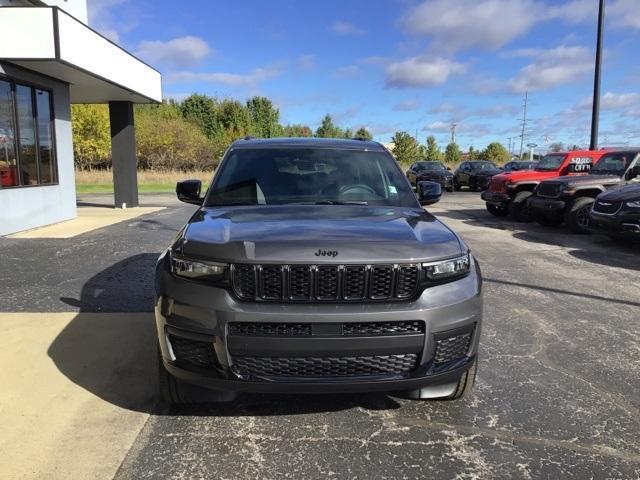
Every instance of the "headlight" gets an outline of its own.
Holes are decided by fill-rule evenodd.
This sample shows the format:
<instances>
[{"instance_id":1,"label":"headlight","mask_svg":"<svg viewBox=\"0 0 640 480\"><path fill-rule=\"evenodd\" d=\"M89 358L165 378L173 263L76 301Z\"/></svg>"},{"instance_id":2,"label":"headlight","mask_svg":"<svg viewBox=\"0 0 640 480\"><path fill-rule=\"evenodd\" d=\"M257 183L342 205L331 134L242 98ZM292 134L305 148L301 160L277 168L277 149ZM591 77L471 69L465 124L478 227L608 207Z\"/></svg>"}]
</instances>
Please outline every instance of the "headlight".
<instances>
[{"instance_id":1,"label":"headlight","mask_svg":"<svg viewBox=\"0 0 640 480\"><path fill-rule=\"evenodd\" d=\"M469 254L462 255L464 256L438 262L428 263L424 263L422 266L428 281L441 281L466 276L470 270L471 259Z\"/></svg>"},{"instance_id":2,"label":"headlight","mask_svg":"<svg viewBox=\"0 0 640 480\"><path fill-rule=\"evenodd\" d=\"M171 254L171 272L178 276L191 279L204 280L219 282L226 279L229 268L229 264L195 260L189 259Z\"/></svg>"},{"instance_id":3,"label":"headlight","mask_svg":"<svg viewBox=\"0 0 640 480\"><path fill-rule=\"evenodd\" d=\"M631 208L640 208L640 200L634 200L636 201L632 201L626 202L626 206L630 207Z\"/></svg>"}]
</instances>

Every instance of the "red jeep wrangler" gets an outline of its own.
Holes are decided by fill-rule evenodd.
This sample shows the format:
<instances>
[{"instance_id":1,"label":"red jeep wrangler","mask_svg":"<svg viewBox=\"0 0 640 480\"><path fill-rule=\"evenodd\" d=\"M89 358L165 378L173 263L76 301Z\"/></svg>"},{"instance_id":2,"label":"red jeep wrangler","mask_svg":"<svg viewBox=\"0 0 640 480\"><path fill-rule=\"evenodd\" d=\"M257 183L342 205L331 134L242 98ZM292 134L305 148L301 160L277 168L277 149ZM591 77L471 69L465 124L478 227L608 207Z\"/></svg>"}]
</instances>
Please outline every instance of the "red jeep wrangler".
<instances>
[{"instance_id":1,"label":"red jeep wrangler","mask_svg":"<svg viewBox=\"0 0 640 480\"><path fill-rule=\"evenodd\" d=\"M576 175L588 173L592 165L596 163L607 150L594 151L584 150L580 151L560 152L547 154L537 164L533 170L512 171L499 174L493 177L487 190L482 193L481 197L486 203L487 210L495 216L505 216L510 215L515 221L532 221L532 215L528 205L528 201L535 187L543 180L564 175Z\"/></svg>"}]
</instances>

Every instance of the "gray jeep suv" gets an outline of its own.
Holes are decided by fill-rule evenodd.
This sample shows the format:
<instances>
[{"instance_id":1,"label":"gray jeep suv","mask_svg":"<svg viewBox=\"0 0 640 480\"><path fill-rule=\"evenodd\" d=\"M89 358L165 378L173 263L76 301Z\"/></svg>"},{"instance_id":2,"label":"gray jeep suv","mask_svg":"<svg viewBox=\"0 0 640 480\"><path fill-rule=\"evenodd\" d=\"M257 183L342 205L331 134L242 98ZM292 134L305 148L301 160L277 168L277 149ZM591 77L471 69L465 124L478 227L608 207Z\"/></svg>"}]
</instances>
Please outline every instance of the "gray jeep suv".
<instances>
[{"instance_id":1,"label":"gray jeep suv","mask_svg":"<svg viewBox=\"0 0 640 480\"><path fill-rule=\"evenodd\" d=\"M246 139L235 142L226 153L205 196L200 196L200 181L187 179L176 186L179 199L200 206L160 258L156 269L156 314L160 361L160 387L164 400L173 403L232 400L238 392L316 393L370 391L404 391L409 397L456 399L470 391L474 382L482 313L480 268L461 238L420 206L436 202L441 195L440 184L419 181L417 195L387 149L372 141L305 139Z\"/></svg>"}]
</instances>

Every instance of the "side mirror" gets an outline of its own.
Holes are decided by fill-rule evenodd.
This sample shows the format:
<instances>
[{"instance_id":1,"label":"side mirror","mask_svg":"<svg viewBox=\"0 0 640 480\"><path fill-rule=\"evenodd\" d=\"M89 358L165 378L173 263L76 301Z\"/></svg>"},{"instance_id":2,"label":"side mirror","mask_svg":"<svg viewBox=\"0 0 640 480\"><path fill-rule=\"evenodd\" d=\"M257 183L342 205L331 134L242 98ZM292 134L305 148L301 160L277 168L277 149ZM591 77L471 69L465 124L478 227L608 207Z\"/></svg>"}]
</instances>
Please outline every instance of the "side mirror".
<instances>
[{"instance_id":1,"label":"side mirror","mask_svg":"<svg viewBox=\"0 0 640 480\"><path fill-rule=\"evenodd\" d=\"M449 166L448 166L445 168L449 171L451 171L451 167Z\"/></svg>"},{"instance_id":2,"label":"side mirror","mask_svg":"<svg viewBox=\"0 0 640 480\"><path fill-rule=\"evenodd\" d=\"M437 203L440 199L442 194L442 190L440 184L438 183L427 181L419 181L417 188L417 196L420 204L424 206L431 205Z\"/></svg>"},{"instance_id":3,"label":"side mirror","mask_svg":"<svg viewBox=\"0 0 640 480\"><path fill-rule=\"evenodd\" d=\"M197 205L201 205L203 200L200 195L201 191L202 183L200 180L194 179L191 179L178 182L176 186L176 193L179 200L183 202Z\"/></svg>"}]
</instances>

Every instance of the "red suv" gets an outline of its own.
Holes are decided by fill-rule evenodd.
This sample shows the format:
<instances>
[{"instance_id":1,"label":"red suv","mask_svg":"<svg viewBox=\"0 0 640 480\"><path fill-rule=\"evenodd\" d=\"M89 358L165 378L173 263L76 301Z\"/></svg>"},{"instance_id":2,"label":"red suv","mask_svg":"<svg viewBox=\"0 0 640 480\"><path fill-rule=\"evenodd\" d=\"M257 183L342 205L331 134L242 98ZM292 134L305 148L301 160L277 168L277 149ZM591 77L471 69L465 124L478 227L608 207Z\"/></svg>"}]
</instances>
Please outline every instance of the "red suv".
<instances>
[{"instance_id":1,"label":"red suv","mask_svg":"<svg viewBox=\"0 0 640 480\"><path fill-rule=\"evenodd\" d=\"M529 221L533 219L528 205L528 201L535 187L543 180L564 175L576 175L588 173L592 166L599 160L606 150L591 151L587 150L575 150L577 151L550 153L538 162L533 170L524 170L501 173L493 177L487 190L482 193L481 197L486 203L487 210L495 216L505 216L510 215L515 221Z\"/></svg>"}]
</instances>

